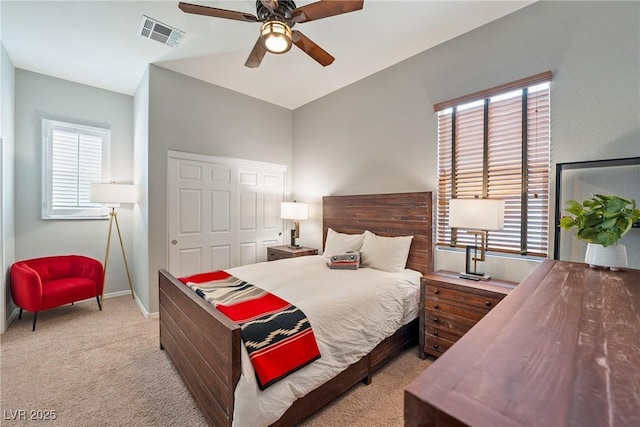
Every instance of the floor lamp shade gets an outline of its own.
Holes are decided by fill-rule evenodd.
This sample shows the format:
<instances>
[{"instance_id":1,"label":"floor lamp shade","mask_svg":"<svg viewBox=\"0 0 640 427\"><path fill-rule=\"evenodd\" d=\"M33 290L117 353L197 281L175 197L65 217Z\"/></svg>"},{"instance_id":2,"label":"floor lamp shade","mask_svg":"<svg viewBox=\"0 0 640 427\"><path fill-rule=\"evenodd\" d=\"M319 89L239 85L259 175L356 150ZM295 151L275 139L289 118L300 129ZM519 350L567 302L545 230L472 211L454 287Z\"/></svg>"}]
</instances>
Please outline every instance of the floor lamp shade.
<instances>
[{"instance_id":1,"label":"floor lamp shade","mask_svg":"<svg viewBox=\"0 0 640 427\"><path fill-rule=\"evenodd\" d=\"M308 219L308 203L300 203L293 201L295 202L281 202L281 218L286 220L290 220L294 222L294 227L291 231L291 240L290 247L295 248L300 247L295 243L295 239L299 237L299 221Z\"/></svg>"},{"instance_id":2,"label":"floor lamp shade","mask_svg":"<svg viewBox=\"0 0 640 427\"><path fill-rule=\"evenodd\" d=\"M90 202L107 204L111 206L118 206L122 203L137 203L139 199L138 188L136 185L126 184L104 183L95 183L90 185Z\"/></svg>"},{"instance_id":3,"label":"floor lamp shade","mask_svg":"<svg viewBox=\"0 0 640 427\"><path fill-rule=\"evenodd\" d=\"M477 261L485 261L486 235L486 231L494 231L502 229L504 225L504 201L502 200L473 198L475 199L451 199L449 206L449 226L452 228L460 228L470 230L469 233L475 234L475 245L466 247L466 258L465 273L460 273L460 277L475 280L488 280L490 276L477 271ZM479 246L477 241L479 235L481 238L481 242Z\"/></svg>"}]
</instances>

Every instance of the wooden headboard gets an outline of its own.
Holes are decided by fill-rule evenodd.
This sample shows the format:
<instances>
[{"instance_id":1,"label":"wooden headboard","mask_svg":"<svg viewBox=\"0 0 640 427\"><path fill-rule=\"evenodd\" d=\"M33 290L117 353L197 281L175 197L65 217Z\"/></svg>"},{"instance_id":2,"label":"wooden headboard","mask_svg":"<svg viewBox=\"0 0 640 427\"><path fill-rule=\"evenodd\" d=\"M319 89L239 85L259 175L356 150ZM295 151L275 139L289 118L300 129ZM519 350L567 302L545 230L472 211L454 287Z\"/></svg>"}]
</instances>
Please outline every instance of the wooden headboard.
<instances>
[{"instance_id":1,"label":"wooden headboard","mask_svg":"<svg viewBox=\"0 0 640 427\"><path fill-rule=\"evenodd\" d=\"M367 230L382 236L393 236L414 235L406 267L426 274L433 271L432 220L432 192L413 192L411 193L401 193L335 196L323 196L323 246L326 239L328 227L339 233L357 234Z\"/></svg>"}]
</instances>

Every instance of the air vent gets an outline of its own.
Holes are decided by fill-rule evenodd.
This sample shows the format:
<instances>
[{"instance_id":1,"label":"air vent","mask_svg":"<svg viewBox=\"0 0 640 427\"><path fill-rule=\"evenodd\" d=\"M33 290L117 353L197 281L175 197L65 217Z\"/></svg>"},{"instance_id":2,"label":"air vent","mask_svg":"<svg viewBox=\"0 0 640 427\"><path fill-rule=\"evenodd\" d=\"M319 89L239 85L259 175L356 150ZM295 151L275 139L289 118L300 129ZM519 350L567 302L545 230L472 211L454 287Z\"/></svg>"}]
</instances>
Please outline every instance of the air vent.
<instances>
[{"instance_id":1,"label":"air vent","mask_svg":"<svg viewBox=\"0 0 640 427\"><path fill-rule=\"evenodd\" d=\"M179 43L184 33L183 31L173 28L154 19L143 15L138 33L143 37L157 41L168 46L173 47Z\"/></svg>"}]
</instances>

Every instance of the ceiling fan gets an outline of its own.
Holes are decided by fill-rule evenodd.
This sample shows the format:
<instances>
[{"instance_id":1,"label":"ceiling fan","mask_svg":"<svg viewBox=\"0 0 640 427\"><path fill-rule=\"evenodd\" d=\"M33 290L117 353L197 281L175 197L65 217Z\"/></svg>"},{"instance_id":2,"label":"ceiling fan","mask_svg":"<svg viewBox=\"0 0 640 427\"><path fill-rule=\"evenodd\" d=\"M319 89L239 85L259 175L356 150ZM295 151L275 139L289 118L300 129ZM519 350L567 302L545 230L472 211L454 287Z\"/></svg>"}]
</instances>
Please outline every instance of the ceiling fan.
<instances>
[{"instance_id":1,"label":"ceiling fan","mask_svg":"<svg viewBox=\"0 0 640 427\"><path fill-rule=\"evenodd\" d=\"M291 47L292 43L306 53L323 66L331 64L335 58L299 31L290 29L297 23L303 23L362 9L364 0L322 0L300 7L296 7L295 2L288 0L256 0L257 16L247 13L180 2L179 7L183 12L188 13L249 22L262 22L260 35L245 63L245 67L254 68L259 66L267 51L278 54L287 52Z\"/></svg>"}]
</instances>

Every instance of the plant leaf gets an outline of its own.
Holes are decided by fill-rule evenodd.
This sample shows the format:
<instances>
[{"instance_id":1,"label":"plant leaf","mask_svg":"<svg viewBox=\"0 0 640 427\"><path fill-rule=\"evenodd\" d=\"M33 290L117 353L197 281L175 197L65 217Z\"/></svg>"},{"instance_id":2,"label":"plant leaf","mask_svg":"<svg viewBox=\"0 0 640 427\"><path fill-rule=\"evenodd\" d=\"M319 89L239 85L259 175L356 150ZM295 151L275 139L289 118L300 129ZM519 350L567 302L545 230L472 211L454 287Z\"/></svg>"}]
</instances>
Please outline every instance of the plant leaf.
<instances>
[{"instance_id":1,"label":"plant leaf","mask_svg":"<svg viewBox=\"0 0 640 427\"><path fill-rule=\"evenodd\" d=\"M612 245L616 243L618 239L618 233L611 231L607 230L597 234L597 243L601 244L605 247Z\"/></svg>"},{"instance_id":2,"label":"plant leaf","mask_svg":"<svg viewBox=\"0 0 640 427\"><path fill-rule=\"evenodd\" d=\"M560 220L560 226L565 229L569 229L573 227L578 225L578 223L572 218L567 216L563 216Z\"/></svg>"},{"instance_id":3,"label":"plant leaf","mask_svg":"<svg viewBox=\"0 0 640 427\"><path fill-rule=\"evenodd\" d=\"M629 202L625 200L620 198L621 199L611 199L606 206L605 211L608 213L615 213L620 211L624 209L629 203Z\"/></svg>"}]
</instances>

